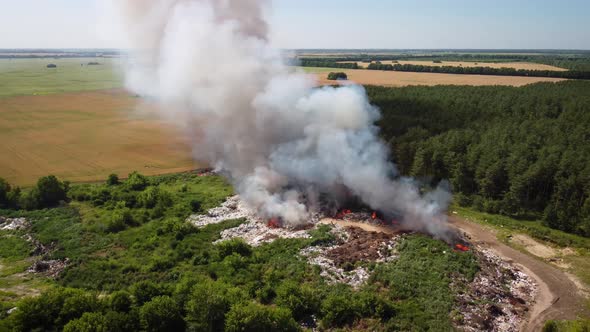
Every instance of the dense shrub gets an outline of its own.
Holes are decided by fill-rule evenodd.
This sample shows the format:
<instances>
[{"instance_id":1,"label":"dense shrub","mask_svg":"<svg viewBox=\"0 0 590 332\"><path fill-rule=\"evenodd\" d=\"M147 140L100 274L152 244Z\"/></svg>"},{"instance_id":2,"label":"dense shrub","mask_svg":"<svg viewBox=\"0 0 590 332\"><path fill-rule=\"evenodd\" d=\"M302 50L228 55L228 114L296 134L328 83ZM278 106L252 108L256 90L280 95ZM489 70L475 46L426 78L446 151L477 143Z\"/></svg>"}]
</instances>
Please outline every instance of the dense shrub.
<instances>
[{"instance_id":1,"label":"dense shrub","mask_svg":"<svg viewBox=\"0 0 590 332\"><path fill-rule=\"evenodd\" d=\"M53 207L58 205L60 201L67 201L67 192L69 188L69 183L60 181L54 176L50 175L50 176L40 178L37 183L36 190L37 191L39 207L44 208Z\"/></svg>"},{"instance_id":2,"label":"dense shrub","mask_svg":"<svg viewBox=\"0 0 590 332\"><path fill-rule=\"evenodd\" d=\"M2 178L0 178L0 208L5 208L9 206L8 195L11 190L11 186L9 185L7 181Z\"/></svg>"},{"instance_id":3,"label":"dense shrub","mask_svg":"<svg viewBox=\"0 0 590 332\"><path fill-rule=\"evenodd\" d=\"M81 290L71 290L70 292L64 301L58 316L57 323L60 327L72 320L82 316L84 313L97 311L101 309L101 305L95 295L90 293L87 293Z\"/></svg>"},{"instance_id":4,"label":"dense shrub","mask_svg":"<svg viewBox=\"0 0 590 332\"><path fill-rule=\"evenodd\" d=\"M126 291L118 291L111 294L110 301L110 307L113 311L120 312L129 312L133 303L132 302L130 293Z\"/></svg>"},{"instance_id":5,"label":"dense shrub","mask_svg":"<svg viewBox=\"0 0 590 332\"><path fill-rule=\"evenodd\" d=\"M13 189L8 182L2 178L0 178L0 209L17 208L21 193L21 189L17 187Z\"/></svg>"},{"instance_id":6,"label":"dense shrub","mask_svg":"<svg viewBox=\"0 0 590 332\"><path fill-rule=\"evenodd\" d=\"M343 72L330 72L327 77L328 80L347 80L348 78L347 74Z\"/></svg>"},{"instance_id":7,"label":"dense shrub","mask_svg":"<svg viewBox=\"0 0 590 332\"><path fill-rule=\"evenodd\" d=\"M220 243L216 246L219 257L222 259L235 253L241 256L250 256L252 252L251 246L247 244L244 240L237 238L235 239L228 240Z\"/></svg>"},{"instance_id":8,"label":"dense shrub","mask_svg":"<svg viewBox=\"0 0 590 332\"><path fill-rule=\"evenodd\" d=\"M190 298L186 305L186 320L191 330L200 331L222 331L225 324L225 316L232 304L243 299L244 294L239 293L239 290L221 282L207 280L195 285L191 293Z\"/></svg>"},{"instance_id":9,"label":"dense shrub","mask_svg":"<svg viewBox=\"0 0 590 332\"><path fill-rule=\"evenodd\" d=\"M361 309L358 304L354 299L354 293L347 287L338 287L335 291L330 293L321 303L322 323L325 326L344 326L352 323L357 319L361 317Z\"/></svg>"},{"instance_id":10,"label":"dense shrub","mask_svg":"<svg viewBox=\"0 0 590 332\"><path fill-rule=\"evenodd\" d=\"M117 174L110 174L107 179L106 184L110 186L118 185L120 183L119 178Z\"/></svg>"},{"instance_id":11,"label":"dense shrub","mask_svg":"<svg viewBox=\"0 0 590 332\"><path fill-rule=\"evenodd\" d=\"M290 309L296 319L300 319L314 312L316 312L319 306L319 301L314 289L307 285L302 285L299 283L292 281L288 281L281 284L276 290L276 294L275 303L280 306Z\"/></svg>"},{"instance_id":12,"label":"dense shrub","mask_svg":"<svg viewBox=\"0 0 590 332\"><path fill-rule=\"evenodd\" d=\"M88 312L83 314L81 318L77 319L71 321L64 327L63 332L112 332L111 327L107 318L104 314L100 313L94 313Z\"/></svg>"},{"instance_id":13,"label":"dense shrub","mask_svg":"<svg viewBox=\"0 0 590 332\"><path fill-rule=\"evenodd\" d=\"M195 213L201 212L201 204L199 200L194 199L190 201L190 203L191 211Z\"/></svg>"},{"instance_id":14,"label":"dense shrub","mask_svg":"<svg viewBox=\"0 0 590 332\"><path fill-rule=\"evenodd\" d=\"M149 187L138 195L137 200L138 205L150 209L155 207L158 201L160 195L160 191L159 187L156 187L153 186Z\"/></svg>"},{"instance_id":15,"label":"dense shrub","mask_svg":"<svg viewBox=\"0 0 590 332\"><path fill-rule=\"evenodd\" d=\"M263 332L286 331L299 331L300 329L297 323L293 318L289 310L282 308L265 306L257 303L250 303L246 304L240 304L233 306L226 316L226 332Z\"/></svg>"},{"instance_id":16,"label":"dense shrub","mask_svg":"<svg viewBox=\"0 0 590 332\"><path fill-rule=\"evenodd\" d=\"M144 330L150 332L182 331L185 325L181 313L181 309L173 299L167 296L159 296L144 304L140 310L140 315L141 325Z\"/></svg>"},{"instance_id":17,"label":"dense shrub","mask_svg":"<svg viewBox=\"0 0 590 332\"><path fill-rule=\"evenodd\" d=\"M143 190L147 187L149 182L147 178L143 175L137 172L134 172L130 174L127 180L125 181L125 185L132 190L139 191Z\"/></svg>"},{"instance_id":18,"label":"dense shrub","mask_svg":"<svg viewBox=\"0 0 590 332\"><path fill-rule=\"evenodd\" d=\"M112 232L118 232L124 230L125 228L134 224L133 216L130 208L124 207L124 203L123 206L119 206L116 210L114 210L110 219L107 225L107 231Z\"/></svg>"},{"instance_id":19,"label":"dense shrub","mask_svg":"<svg viewBox=\"0 0 590 332\"><path fill-rule=\"evenodd\" d=\"M28 191L23 195L20 194L20 188L17 193L15 190L10 191L8 196L13 202L13 206L17 199L18 201L18 205L27 210L31 210L55 207L62 201L67 201L67 193L70 186L68 182L60 182L55 176L51 175L39 179L35 187Z\"/></svg>"},{"instance_id":20,"label":"dense shrub","mask_svg":"<svg viewBox=\"0 0 590 332\"><path fill-rule=\"evenodd\" d=\"M94 295L85 292L81 290L58 288L44 293L40 296L35 298L26 298L18 304L18 309L9 317L16 331L49 330L60 329L71 320L81 317L86 312L91 312L99 309L100 304Z\"/></svg>"},{"instance_id":21,"label":"dense shrub","mask_svg":"<svg viewBox=\"0 0 590 332\"><path fill-rule=\"evenodd\" d=\"M162 285L159 285L151 281L142 281L135 284L131 287L131 294L133 295L134 299L136 305L140 306L149 301L153 298L158 296L165 295L169 295Z\"/></svg>"}]
</instances>

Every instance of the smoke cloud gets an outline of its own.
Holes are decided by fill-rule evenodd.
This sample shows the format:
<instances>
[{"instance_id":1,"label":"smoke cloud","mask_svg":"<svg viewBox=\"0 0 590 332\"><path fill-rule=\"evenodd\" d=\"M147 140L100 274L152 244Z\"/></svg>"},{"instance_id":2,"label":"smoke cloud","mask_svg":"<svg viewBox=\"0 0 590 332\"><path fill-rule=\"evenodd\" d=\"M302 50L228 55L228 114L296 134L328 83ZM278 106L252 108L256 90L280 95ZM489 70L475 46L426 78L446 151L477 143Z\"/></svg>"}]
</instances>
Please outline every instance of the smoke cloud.
<instances>
[{"instance_id":1,"label":"smoke cloud","mask_svg":"<svg viewBox=\"0 0 590 332\"><path fill-rule=\"evenodd\" d=\"M448 191L441 189L422 195L412 180L399 177L386 147L378 137L378 129L374 124L380 117L379 110L370 104L363 87L354 85L318 88L313 78L286 65L280 52L269 45L268 38L269 27L264 17L269 1L257 0L117 0L115 5L122 20L129 49L134 51L127 73L127 85L130 90L160 103L162 115L175 120L194 137L194 158L200 161L206 161L228 177L244 200L264 218L278 217L292 225L308 220L320 199L337 200L342 197L353 195L372 208L386 214L402 216L405 226L443 237L446 231L444 211L450 199Z\"/></svg>"}]
</instances>

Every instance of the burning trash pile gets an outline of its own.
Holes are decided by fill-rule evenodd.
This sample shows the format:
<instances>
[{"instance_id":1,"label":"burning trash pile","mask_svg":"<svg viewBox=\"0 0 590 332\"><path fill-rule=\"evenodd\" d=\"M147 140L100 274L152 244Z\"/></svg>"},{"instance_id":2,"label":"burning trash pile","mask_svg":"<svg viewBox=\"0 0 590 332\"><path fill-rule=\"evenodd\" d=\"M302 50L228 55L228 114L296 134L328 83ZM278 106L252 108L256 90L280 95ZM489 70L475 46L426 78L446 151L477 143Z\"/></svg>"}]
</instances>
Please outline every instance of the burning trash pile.
<instances>
[{"instance_id":1,"label":"burning trash pile","mask_svg":"<svg viewBox=\"0 0 590 332\"><path fill-rule=\"evenodd\" d=\"M308 230L320 224L332 225L330 232L334 235L335 240L330 244L306 247L298 253L310 264L320 267L320 274L329 283L345 283L357 289L365 284L372 274L367 267L367 263L384 263L396 261L398 254L396 248L403 236L401 231L396 231L395 221L385 225L380 214L365 210L355 211L346 209L333 213L316 214L307 226L299 229L284 227L278 217L263 221L243 204L238 196L232 196L219 207L211 209L207 215L190 217L189 221L200 227L230 219L245 218L246 222L238 226L221 232L221 238L218 242L240 237L250 245L257 246L271 242L279 238L310 238ZM482 269L471 282L455 276L451 286L457 290L457 314L453 316L454 324L459 330L470 331L507 331L518 330L537 291L537 286L526 274L489 251L467 243L459 233L455 233L449 241L450 250L461 253L474 252Z\"/></svg>"},{"instance_id":2,"label":"burning trash pile","mask_svg":"<svg viewBox=\"0 0 590 332\"><path fill-rule=\"evenodd\" d=\"M235 238L241 238L247 243L252 246L257 246L274 241L279 238L309 238L311 237L306 229L297 230L293 230L276 227L272 227L266 224L252 220L250 220L234 228L228 229L221 232L221 239L215 242L217 243Z\"/></svg>"},{"instance_id":3,"label":"burning trash pile","mask_svg":"<svg viewBox=\"0 0 590 332\"><path fill-rule=\"evenodd\" d=\"M387 262L395 259L394 248L399 236L376 231L369 231L356 227L344 227L333 223L331 231L335 236L336 240L332 246L314 246L303 249L300 254L307 259L310 264L319 266L322 270L321 275L333 283L345 283L355 287L362 285L369 277L370 273L358 263L369 262ZM222 231L220 240L215 243L236 238L241 238L250 245L257 246L274 241L279 238L311 238L308 230L322 223L328 224L331 219L326 219L331 213L317 213L312 216L308 224L303 224L298 227L285 227L279 218L271 218L265 221L261 219L242 202L239 196L231 196L221 206L210 210L204 215L192 215L187 221L200 228L228 220L245 218L245 222L239 226ZM345 214L338 213L334 217L358 225L381 225L380 221L370 212L353 212L347 209Z\"/></svg>"},{"instance_id":4,"label":"burning trash pile","mask_svg":"<svg viewBox=\"0 0 590 332\"><path fill-rule=\"evenodd\" d=\"M355 288L361 287L369 278L371 273L365 268L360 266L348 271L336 265L333 260L327 258L326 253L331 250L337 248L337 246L333 246L331 247L309 247L301 250L300 255L306 258L309 264L318 266L322 269L320 274L327 282L332 284L339 283L347 284Z\"/></svg>"},{"instance_id":5,"label":"burning trash pile","mask_svg":"<svg viewBox=\"0 0 590 332\"><path fill-rule=\"evenodd\" d=\"M391 254L400 235L394 236L379 232L371 232L355 227L346 227L345 230L348 236L346 241L340 245L330 250L326 254L327 258L333 260L336 265L342 268L346 268L359 262L384 262L391 261L397 257Z\"/></svg>"},{"instance_id":6,"label":"burning trash pile","mask_svg":"<svg viewBox=\"0 0 590 332\"><path fill-rule=\"evenodd\" d=\"M367 231L356 227L343 227L339 225L334 225L331 231L336 237L336 244L329 246L317 246L305 248L301 250L300 255L307 258L309 264L319 266L321 270L320 275L326 279L328 283L344 283L356 288L364 284L370 276L370 272L364 267L362 263L374 262L388 262L396 259L395 246L401 235L392 236L384 233Z\"/></svg>"},{"instance_id":7,"label":"burning trash pile","mask_svg":"<svg viewBox=\"0 0 590 332\"><path fill-rule=\"evenodd\" d=\"M310 236L306 229L283 228L279 220L272 218L265 222L249 209L245 203L237 195L228 198L221 206L211 209L205 215L194 215L189 217L188 221L197 227L201 228L211 224L216 224L227 220L238 219L246 219L246 222L237 227L225 230L221 234L221 238L218 242L236 238L241 238L250 245L255 246L271 242L279 238L309 238Z\"/></svg>"},{"instance_id":8,"label":"burning trash pile","mask_svg":"<svg viewBox=\"0 0 590 332\"><path fill-rule=\"evenodd\" d=\"M211 209L206 214L200 215L198 214L190 216L187 221L199 228L205 227L207 225L220 223L227 220L240 219L245 218L249 220L258 220L254 212L250 210L246 204L242 201L237 194L226 199L226 201L219 206Z\"/></svg>"},{"instance_id":9,"label":"burning trash pile","mask_svg":"<svg viewBox=\"0 0 590 332\"><path fill-rule=\"evenodd\" d=\"M241 238L251 245L258 246L264 243L268 243L278 238L309 238L310 236L307 230L316 226L322 220L328 218L332 214L326 211L314 213L307 223L303 223L296 226L284 223L281 218L269 218L267 221L262 219L245 204L238 195L230 197L218 207L210 209L206 214L190 216L187 221L197 227L201 228L211 224L216 224L227 220L242 219L246 220L244 223L237 227L225 230L221 233L221 237L220 241L236 238ZM334 218L359 224L376 225L380 226L384 223L376 217L376 213L364 212L353 212L350 210L344 210L335 214ZM375 256L375 253L371 253L370 256ZM380 234L375 231L374 234Z\"/></svg>"},{"instance_id":10,"label":"burning trash pile","mask_svg":"<svg viewBox=\"0 0 590 332\"><path fill-rule=\"evenodd\" d=\"M193 144L194 161L209 165L231 183L241 198L259 217L276 225L295 227L309 222L325 200L332 201L338 207L344 206L345 198L351 195L370 210L368 218L378 219L378 210L388 216L398 211L403 217L404 227L442 238L447 229L445 212L451 198L448 185L442 183L432 190L425 191L418 182L402 176L395 166L388 146L382 141L376 123L381 117L379 109L372 105L363 87L353 84L341 87L318 87L315 78L289 65L283 53L270 43L272 27L266 17L269 1L161 0L155 5L147 2L126 0L113 2L115 22L109 26L121 28L114 38L127 43L123 48L130 51L126 63L126 89L157 104L158 115L177 124ZM193 221L197 225L211 221L214 216Z\"/></svg>"},{"instance_id":11,"label":"burning trash pile","mask_svg":"<svg viewBox=\"0 0 590 332\"><path fill-rule=\"evenodd\" d=\"M536 284L531 278L514 266L504 261L489 250L485 249L478 249L477 254L481 269L472 282L467 284L466 290L460 293L457 298L457 311L461 313L461 317L455 317L455 324L458 329L464 331L517 331L523 322L528 309L535 298L538 288Z\"/></svg>"}]
</instances>

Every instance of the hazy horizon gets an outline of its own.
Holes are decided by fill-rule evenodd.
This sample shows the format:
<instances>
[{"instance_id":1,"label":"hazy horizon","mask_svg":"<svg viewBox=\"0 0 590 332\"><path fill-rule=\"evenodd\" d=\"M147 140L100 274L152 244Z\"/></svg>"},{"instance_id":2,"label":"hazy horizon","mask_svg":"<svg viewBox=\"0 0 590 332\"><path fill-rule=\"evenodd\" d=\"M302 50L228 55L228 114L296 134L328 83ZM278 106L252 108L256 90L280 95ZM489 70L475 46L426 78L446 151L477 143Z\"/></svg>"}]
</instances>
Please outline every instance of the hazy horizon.
<instances>
[{"instance_id":1,"label":"hazy horizon","mask_svg":"<svg viewBox=\"0 0 590 332\"><path fill-rule=\"evenodd\" d=\"M586 49L558 48L551 49L551 48L498 48L281 48L282 50L291 51L340 51L344 52L349 51L436 51L442 52L447 51L459 52L460 51L482 52L499 51L505 51L513 53L516 53L520 51L539 52L566 51L573 51L590 52L590 48ZM26 47L21 48L0 48L0 51L43 51L69 51L73 52L78 51L124 51L127 49L121 48L102 48L98 47L78 48L58 48Z\"/></svg>"},{"instance_id":2,"label":"hazy horizon","mask_svg":"<svg viewBox=\"0 0 590 332\"><path fill-rule=\"evenodd\" d=\"M590 12L590 2L581 0L569 0L558 2L547 0L522 0L517 2L506 0L482 3L465 0L450 0L443 3L435 0L401 1L370 0L361 3L351 0L298 1L274 0L271 8L266 14L271 25L271 42L279 49L354 49L425 50L442 49L489 50L590 50L590 20L586 20L586 13ZM107 30L112 29L106 8L107 1L91 0L50 0L41 2L37 0L24 0L18 1L0 0L3 9L0 13L0 49L118 49L124 45L119 36Z\"/></svg>"}]
</instances>

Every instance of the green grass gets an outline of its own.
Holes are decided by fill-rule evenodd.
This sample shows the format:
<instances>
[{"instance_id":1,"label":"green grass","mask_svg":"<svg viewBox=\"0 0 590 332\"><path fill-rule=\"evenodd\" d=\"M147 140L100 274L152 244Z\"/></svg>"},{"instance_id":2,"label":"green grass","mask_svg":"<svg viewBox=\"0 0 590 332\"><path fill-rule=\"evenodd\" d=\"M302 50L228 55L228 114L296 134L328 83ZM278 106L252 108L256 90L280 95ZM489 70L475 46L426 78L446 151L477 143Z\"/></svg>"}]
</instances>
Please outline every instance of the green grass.
<instances>
[{"instance_id":1,"label":"green grass","mask_svg":"<svg viewBox=\"0 0 590 332\"><path fill-rule=\"evenodd\" d=\"M32 248L31 244L21 237L21 232L17 232L3 231L0 230L0 259L17 261L29 257Z\"/></svg>"},{"instance_id":2,"label":"green grass","mask_svg":"<svg viewBox=\"0 0 590 332\"><path fill-rule=\"evenodd\" d=\"M97 90L123 87L123 77L119 59L96 58L81 58L74 59L0 59L0 98L4 97L26 95L41 95L69 92ZM95 61L102 64L98 66L87 66L86 63ZM51 63L59 66L53 69L45 67Z\"/></svg>"},{"instance_id":3,"label":"green grass","mask_svg":"<svg viewBox=\"0 0 590 332\"><path fill-rule=\"evenodd\" d=\"M400 257L391 263L377 267L371 282L385 285L389 290L389 297L398 301L397 309L399 318L392 323L396 330L431 330L450 331L453 327L448 319L454 303L454 295L449 286L451 274L461 274L471 281L479 269L475 257L471 252L464 253L451 251L446 244L421 235L413 235L404 239L399 247Z\"/></svg>"},{"instance_id":4,"label":"green grass","mask_svg":"<svg viewBox=\"0 0 590 332\"><path fill-rule=\"evenodd\" d=\"M545 325L543 331L552 332L585 332L590 331L590 320L586 319L580 319L582 320L568 321L548 321Z\"/></svg>"}]
</instances>

